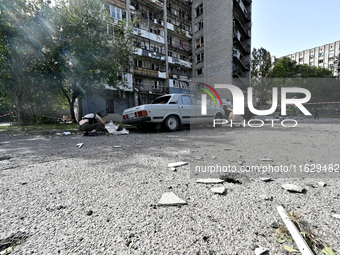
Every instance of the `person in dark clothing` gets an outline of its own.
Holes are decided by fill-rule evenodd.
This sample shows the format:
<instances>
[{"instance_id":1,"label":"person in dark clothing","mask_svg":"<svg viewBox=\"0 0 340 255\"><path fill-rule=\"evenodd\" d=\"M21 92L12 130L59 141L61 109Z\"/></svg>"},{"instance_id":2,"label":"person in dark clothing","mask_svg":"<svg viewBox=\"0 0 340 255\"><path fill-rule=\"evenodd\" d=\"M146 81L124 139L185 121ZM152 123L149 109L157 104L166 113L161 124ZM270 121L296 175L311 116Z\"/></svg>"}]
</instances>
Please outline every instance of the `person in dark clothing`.
<instances>
[{"instance_id":1,"label":"person in dark clothing","mask_svg":"<svg viewBox=\"0 0 340 255\"><path fill-rule=\"evenodd\" d=\"M315 108L314 115L314 119L319 119L318 110L319 109Z\"/></svg>"},{"instance_id":2,"label":"person in dark clothing","mask_svg":"<svg viewBox=\"0 0 340 255\"><path fill-rule=\"evenodd\" d=\"M96 112L94 113L90 113L82 117L82 120L79 121L79 130L81 131L85 131L84 136L93 136L98 135L99 130L100 131L104 131L105 129L105 123L102 119L101 116L102 116L100 112Z\"/></svg>"}]
</instances>

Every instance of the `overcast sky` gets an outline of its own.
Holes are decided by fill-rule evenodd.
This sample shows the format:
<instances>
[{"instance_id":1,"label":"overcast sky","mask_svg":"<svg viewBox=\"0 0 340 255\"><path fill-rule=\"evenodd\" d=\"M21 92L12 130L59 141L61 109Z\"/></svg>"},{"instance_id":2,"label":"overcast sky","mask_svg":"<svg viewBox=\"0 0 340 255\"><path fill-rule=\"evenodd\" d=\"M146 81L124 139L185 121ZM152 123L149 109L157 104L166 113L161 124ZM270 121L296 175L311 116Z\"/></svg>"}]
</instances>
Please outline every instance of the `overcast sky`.
<instances>
[{"instance_id":1,"label":"overcast sky","mask_svg":"<svg viewBox=\"0 0 340 255\"><path fill-rule=\"evenodd\" d=\"M252 48L264 48L276 57L280 57L333 42L340 40L340 0L252 0Z\"/></svg>"}]
</instances>

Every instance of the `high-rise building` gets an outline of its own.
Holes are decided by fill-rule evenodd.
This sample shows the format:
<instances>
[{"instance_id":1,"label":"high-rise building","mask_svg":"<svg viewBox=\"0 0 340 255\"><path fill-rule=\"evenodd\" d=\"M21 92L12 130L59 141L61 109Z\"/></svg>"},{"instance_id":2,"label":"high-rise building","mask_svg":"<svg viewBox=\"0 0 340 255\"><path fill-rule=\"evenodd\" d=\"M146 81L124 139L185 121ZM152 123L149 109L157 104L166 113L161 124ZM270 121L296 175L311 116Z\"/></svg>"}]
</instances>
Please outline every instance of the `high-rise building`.
<instances>
[{"instance_id":1,"label":"high-rise building","mask_svg":"<svg viewBox=\"0 0 340 255\"><path fill-rule=\"evenodd\" d=\"M212 1L194 0L107 0L107 7L113 19L112 25L120 20L126 19L131 20L137 20L134 29L134 44L136 51L133 61L134 67L128 72L122 74L122 79L128 84L124 92L119 92L120 100L114 100L110 92L105 99L106 103L97 103L99 99L87 99L84 105L88 112L94 109L95 103L105 113L111 112L120 113L126 108L136 105L148 103L156 97L168 93L189 93L196 89L197 81L223 80L223 82L238 85L244 92L250 84L251 23L251 0L216 0Z\"/></svg>"},{"instance_id":2,"label":"high-rise building","mask_svg":"<svg viewBox=\"0 0 340 255\"><path fill-rule=\"evenodd\" d=\"M335 41L337 42L327 44L317 47L292 54L286 55L292 60L297 62L295 63L302 65L302 64L306 64L311 66L322 67L328 69L332 71L334 76L338 76L339 75L335 67L335 63L336 57L338 57L340 53L340 41Z\"/></svg>"}]
</instances>

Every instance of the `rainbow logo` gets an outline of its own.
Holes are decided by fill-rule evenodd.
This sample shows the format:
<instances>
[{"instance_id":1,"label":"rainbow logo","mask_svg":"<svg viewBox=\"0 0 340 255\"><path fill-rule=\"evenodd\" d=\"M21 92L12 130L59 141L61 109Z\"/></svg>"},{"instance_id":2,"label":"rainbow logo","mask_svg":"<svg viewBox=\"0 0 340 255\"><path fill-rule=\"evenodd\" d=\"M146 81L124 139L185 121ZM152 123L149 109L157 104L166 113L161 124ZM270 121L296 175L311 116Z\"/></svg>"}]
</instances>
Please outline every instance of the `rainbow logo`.
<instances>
[{"instance_id":1,"label":"rainbow logo","mask_svg":"<svg viewBox=\"0 0 340 255\"><path fill-rule=\"evenodd\" d=\"M206 94L203 94L202 97L202 104L201 111L202 115L206 115L207 113L207 98ZM212 91L217 97L220 103L220 104L222 108L222 101L219 95L215 89L211 86L207 84L203 83L199 83L202 85L206 87ZM206 89L204 88L199 88L208 94L211 97L215 104L215 107L217 107L217 103L212 93Z\"/></svg>"}]
</instances>

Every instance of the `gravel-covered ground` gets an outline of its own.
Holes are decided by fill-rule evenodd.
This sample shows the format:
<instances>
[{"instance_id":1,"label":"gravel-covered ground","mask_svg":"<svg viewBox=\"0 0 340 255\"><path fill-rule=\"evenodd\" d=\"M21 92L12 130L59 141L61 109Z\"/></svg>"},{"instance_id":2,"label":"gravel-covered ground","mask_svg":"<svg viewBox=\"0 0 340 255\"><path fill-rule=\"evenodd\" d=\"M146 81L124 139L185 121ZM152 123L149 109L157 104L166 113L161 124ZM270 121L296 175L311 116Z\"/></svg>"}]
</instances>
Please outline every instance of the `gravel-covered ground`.
<instances>
[{"instance_id":1,"label":"gravel-covered ground","mask_svg":"<svg viewBox=\"0 0 340 255\"><path fill-rule=\"evenodd\" d=\"M15 246L11 254L212 254L254 254L257 246L267 248L270 254L288 254L277 241L276 230L269 225L273 222L283 223L276 209L278 205L283 205L287 211L299 213L317 240L340 254L340 220L332 216L340 213L340 179L334 174L325 173L299 178L293 175L284 179L275 173L271 182L263 182L254 174L240 175L235 179L222 184L228 189L224 195L214 194L209 188L220 185L197 184L190 173L190 166L197 164L202 165L212 161L238 166L251 166L260 164L259 158L271 158L271 165L339 164L340 121L304 121L294 128L231 128L186 130L173 133L159 132L132 132L128 135L112 136L84 137L77 133L67 136L28 134L22 135L0 134L0 179L1 183L0 228L0 237L2 241L14 234L25 234L25 240ZM173 192L188 203L183 206L158 206L158 202L164 192ZM305 187L305 193L291 193L281 188L284 183L296 184ZM183 161L191 163L174 171L166 167L168 163ZM75 145L79 143L85 143L80 149ZM321 180L326 186L317 185ZM288 242L288 246L295 246Z\"/></svg>"}]
</instances>

